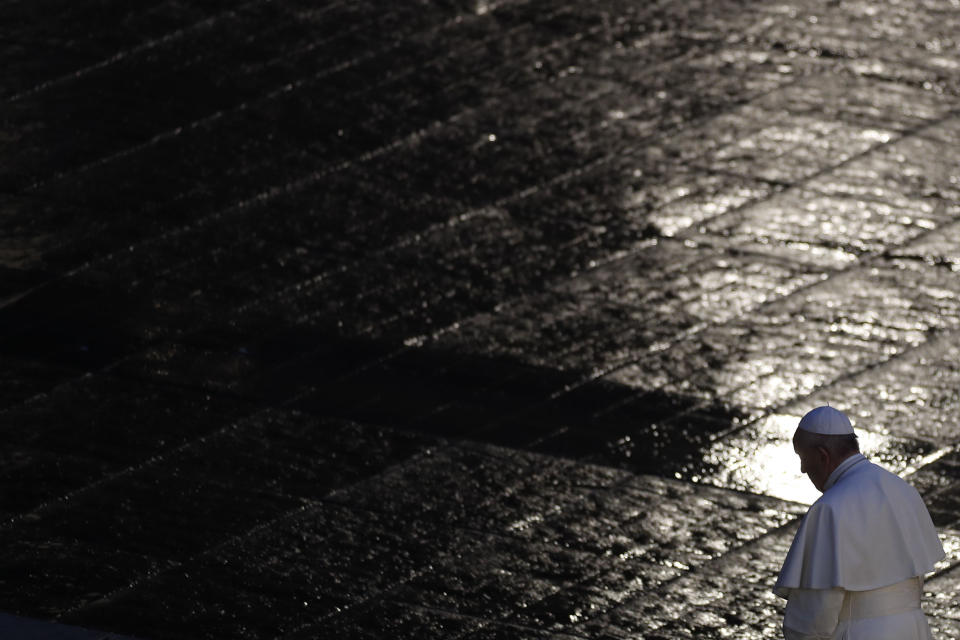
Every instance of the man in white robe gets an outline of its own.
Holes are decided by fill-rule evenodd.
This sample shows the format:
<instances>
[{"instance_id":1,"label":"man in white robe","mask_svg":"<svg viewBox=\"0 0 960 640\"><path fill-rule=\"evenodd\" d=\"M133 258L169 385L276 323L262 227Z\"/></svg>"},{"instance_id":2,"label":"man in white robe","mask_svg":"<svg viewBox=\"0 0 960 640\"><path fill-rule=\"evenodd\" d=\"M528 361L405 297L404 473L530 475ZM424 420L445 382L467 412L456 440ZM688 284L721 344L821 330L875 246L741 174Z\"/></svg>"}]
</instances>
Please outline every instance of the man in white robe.
<instances>
[{"instance_id":1,"label":"man in white robe","mask_svg":"<svg viewBox=\"0 0 960 640\"><path fill-rule=\"evenodd\" d=\"M802 418L792 441L801 462L801 469L823 495L810 507L798 530L774 588L776 594L787 599L783 628L785 640L931 640L931 634L920 604L923 576L933 570L935 565L945 554L925 505L915 489L895 475L868 461L860 452L850 421L843 413L828 406L816 408Z\"/></svg>"}]
</instances>

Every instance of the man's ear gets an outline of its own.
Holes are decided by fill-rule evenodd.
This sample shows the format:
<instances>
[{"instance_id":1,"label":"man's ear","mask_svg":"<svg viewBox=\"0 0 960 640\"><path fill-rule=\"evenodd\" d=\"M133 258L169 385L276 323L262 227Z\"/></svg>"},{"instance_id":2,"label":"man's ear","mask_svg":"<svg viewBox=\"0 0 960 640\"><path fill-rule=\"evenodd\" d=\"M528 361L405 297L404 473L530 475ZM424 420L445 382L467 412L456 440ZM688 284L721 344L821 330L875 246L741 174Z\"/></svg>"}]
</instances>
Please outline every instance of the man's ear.
<instances>
[{"instance_id":1,"label":"man's ear","mask_svg":"<svg viewBox=\"0 0 960 640\"><path fill-rule=\"evenodd\" d=\"M831 456L830 452L823 446L817 446L816 448L818 456L822 462L826 463L830 461Z\"/></svg>"}]
</instances>

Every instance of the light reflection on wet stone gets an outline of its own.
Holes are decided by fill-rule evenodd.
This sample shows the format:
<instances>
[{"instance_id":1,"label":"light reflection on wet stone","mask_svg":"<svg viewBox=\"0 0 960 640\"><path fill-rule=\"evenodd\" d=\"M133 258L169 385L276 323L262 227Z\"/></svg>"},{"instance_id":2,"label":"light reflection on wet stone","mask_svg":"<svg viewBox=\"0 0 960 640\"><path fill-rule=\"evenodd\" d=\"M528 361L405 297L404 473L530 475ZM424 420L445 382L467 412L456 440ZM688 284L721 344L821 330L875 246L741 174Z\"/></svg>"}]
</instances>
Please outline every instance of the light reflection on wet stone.
<instances>
[{"instance_id":1,"label":"light reflection on wet stone","mask_svg":"<svg viewBox=\"0 0 960 640\"><path fill-rule=\"evenodd\" d=\"M934 338L901 356L834 386L830 391L815 394L811 399L812 404L829 400L846 408L851 416L870 430L895 436L917 438L944 444L952 443L952 436L956 423L953 417L960 402L960 379L958 345L948 334L940 338Z\"/></svg>"},{"instance_id":2,"label":"light reflection on wet stone","mask_svg":"<svg viewBox=\"0 0 960 640\"><path fill-rule=\"evenodd\" d=\"M707 468L712 470L702 477L702 481L811 505L821 495L800 471L800 466L791 441L801 415L775 414L767 417L725 438L707 453L704 460ZM916 441L899 440L870 431L859 424L855 424L862 452L873 461L898 474L911 473L945 454L945 450L936 450L932 444Z\"/></svg>"},{"instance_id":3,"label":"light reflection on wet stone","mask_svg":"<svg viewBox=\"0 0 960 640\"><path fill-rule=\"evenodd\" d=\"M6 69L3 228L0 241L0 397L4 426L2 532L9 553L0 572L29 579L0 581L3 607L83 624L173 638L456 637L774 638L781 606L768 589L812 488L800 473L788 439L803 409L828 402L850 410L869 456L910 478L927 499L950 556L928 584L936 630L960 638L960 620L950 606L960 559L957 434L960 237L955 2L825 3L462 1L389 7L361 2L162 3L140 10L109 0L94 12L65 4L40 25L17 19ZM16 0L4 6L14 17L33 13Z\"/></svg>"}]
</instances>

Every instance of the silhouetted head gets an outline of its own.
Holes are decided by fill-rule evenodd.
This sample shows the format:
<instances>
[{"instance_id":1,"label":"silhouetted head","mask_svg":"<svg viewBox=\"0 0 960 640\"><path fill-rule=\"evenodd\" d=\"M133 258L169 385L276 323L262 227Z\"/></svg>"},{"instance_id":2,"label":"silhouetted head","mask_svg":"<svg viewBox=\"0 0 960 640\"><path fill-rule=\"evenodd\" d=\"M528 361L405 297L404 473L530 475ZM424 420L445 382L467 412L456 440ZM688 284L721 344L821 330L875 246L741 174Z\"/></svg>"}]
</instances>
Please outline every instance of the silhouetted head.
<instances>
[{"instance_id":1,"label":"silhouetted head","mask_svg":"<svg viewBox=\"0 0 960 640\"><path fill-rule=\"evenodd\" d=\"M841 462L850 456L859 452L859 443L848 419L843 413L831 407L818 407L807 414L801 420L793 438L794 449L801 461L801 472L806 474L818 490L822 492L828 478Z\"/></svg>"}]
</instances>

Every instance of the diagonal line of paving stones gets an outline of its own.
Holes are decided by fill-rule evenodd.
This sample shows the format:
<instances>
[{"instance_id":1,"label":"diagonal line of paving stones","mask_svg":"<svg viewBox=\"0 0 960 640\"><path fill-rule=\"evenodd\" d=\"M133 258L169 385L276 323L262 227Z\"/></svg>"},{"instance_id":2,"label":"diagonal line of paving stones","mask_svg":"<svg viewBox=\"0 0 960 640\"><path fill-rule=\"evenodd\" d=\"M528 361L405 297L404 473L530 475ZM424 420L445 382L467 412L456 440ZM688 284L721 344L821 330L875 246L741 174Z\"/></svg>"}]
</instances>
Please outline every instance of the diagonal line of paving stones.
<instances>
[{"instance_id":1,"label":"diagonal line of paving stones","mask_svg":"<svg viewBox=\"0 0 960 640\"><path fill-rule=\"evenodd\" d=\"M90 74L107 70L112 66L142 56L155 50L177 45L178 40L220 27L223 22L269 4L272 0L252 0L208 16L195 22L141 42L126 49L122 49L103 59L83 67L76 68L60 76L43 81L30 87L3 97L4 101L10 103L18 102L48 90L85 79ZM312 6L303 11L315 19L350 4L342 0L319 6ZM134 11L126 14L122 21L126 23L135 15L142 19L164 8L170 8L174 3L162 2L153 7L139 7L140 13ZM268 24L244 39L248 43L265 39L284 25ZM366 21L357 21L350 31L368 28L384 13L380 12ZM195 58L187 60L185 64L190 65L205 57L214 55L214 51L207 47ZM298 55L316 48L316 42L303 49L287 50L286 55ZM282 54L261 62L265 66L283 59ZM256 65L244 65L247 70L256 69Z\"/></svg>"},{"instance_id":2,"label":"diagonal line of paving stones","mask_svg":"<svg viewBox=\"0 0 960 640\"><path fill-rule=\"evenodd\" d=\"M451 116L446 121L437 121L424 128L397 139L376 149L371 150L352 160L347 160L314 172L288 183L274 186L252 197L238 202L212 215L211 219L204 219L191 223L188 228L194 229L203 226L206 222L218 223L223 220L225 212L234 212L252 204L262 204L279 195L284 195L313 184L330 173L348 168L356 164L372 160L409 144L418 144L428 136L466 117L472 113L492 107L503 98L495 96L478 106L469 108ZM530 52L527 56L531 58L542 52L556 48L565 43L578 39L579 34L571 37L552 42L541 49ZM597 33L602 27L590 28L587 33ZM179 231L173 230L172 237L179 235ZM167 239L171 235L163 234L160 238ZM651 69L651 73L657 70Z\"/></svg>"},{"instance_id":3,"label":"diagonal line of paving stones","mask_svg":"<svg viewBox=\"0 0 960 640\"><path fill-rule=\"evenodd\" d=\"M171 32L161 37L149 40L129 49L119 51L113 55L96 63L56 78L44 81L30 88L4 98L5 102L17 102L53 87L81 79L90 74L108 67L132 56L136 56L175 41L187 35L212 28L221 20L236 15L238 11L270 0L252 0L232 10L227 10Z\"/></svg>"},{"instance_id":4,"label":"diagonal line of paving stones","mask_svg":"<svg viewBox=\"0 0 960 640\"><path fill-rule=\"evenodd\" d=\"M628 474L619 473L612 475L608 472L602 472L615 482L611 485L608 481L604 482L608 485L605 490L609 495L614 496L618 495L625 482L635 482ZM368 593L364 603L377 599L379 594L387 594L389 590L398 588L412 580L416 579L423 574L423 570L401 580L400 582L388 585L381 591L374 593ZM400 473L423 473L416 470L417 464L405 463L398 467L394 467L394 471ZM484 504L490 504L496 502L497 498L495 496L492 500L488 498L483 504L476 505L471 510L478 510L482 511L484 508ZM375 483L388 482L392 472L388 472L379 476ZM499 455L504 455L508 458L512 458L516 459L518 453L507 450L500 453ZM523 538L532 540L539 538L539 534L532 532L528 535L524 534ZM268 527L262 527L250 532L251 535L267 532ZM307 517L308 512L297 510L292 514L297 517ZM529 524L521 524L521 528L516 528L512 525L508 528L518 532L523 531L524 528L530 526ZM437 451L431 455L443 460L443 451ZM597 490L592 489L588 489L585 497L589 498L591 495L595 495ZM634 516L639 523L646 523L646 518ZM240 540L240 537L226 543L231 545ZM340 491L341 492L345 491L349 494L353 489L347 488ZM361 491L359 495L369 495L369 491ZM307 507L310 509L322 508L322 504L312 507ZM538 520L531 520L527 519L526 522L535 524ZM364 509L363 505L353 505L351 508L359 507ZM534 606L537 602L531 601L528 606ZM558 590L551 590L550 593L558 594ZM582 501L583 497L578 497L576 503ZM582 582L582 576L578 576L576 579ZM690 496L689 490L685 489L683 490ZM748 499L755 500L757 497L748 497ZM204 555L211 553L205 550ZM565 589L574 587L568 585ZM743 521L738 526L743 526ZM544 597L549 597L549 592ZM424 571L430 571L429 567ZM152 580L156 575L150 577ZM615 513L620 511L618 508ZM561 522L561 526L565 526Z\"/></svg>"},{"instance_id":5,"label":"diagonal line of paving stones","mask_svg":"<svg viewBox=\"0 0 960 640\"><path fill-rule=\"evenodd\" d=\"M831 273L829 277L835 277L840 274L855 270L871 269L880 261L884 259L883 255L867 255L865 259L861 259L847 267ZM743 204L706 221L716 220L721 218L736 216L766 199L779 196L783 193L779 191L764 198L748 201ZM876 151L879 147L850 158L842 163L825 168L803 181L804 182L815 179L853 162L865 158ZM823 286L823 282L818 281L803 286L791 292L789 296L797 296L802 295L810 288ZM937 228L924 231L912 238L908 238L906 245L939 232ZM700 241L707 240L701 232L688 230L682 234L681 238L695 239ZM688 337L706 327L707 323L679 336L666 344L675 344L680 340ZM954 115L949 115L909 133L911 135L930 126L935 126ZM761 308L779 303L780 298L764 301ZM613 365L613 369L600 375L605 375L622 366L628 366L633 363L629 361L625 363ZM633 256L628 254L624 256L616 256L615 261L628 260ZM953 219L946 222L948 224L957 220ZM663 348L662 344L657 346L658 350ZM791 186L799 187L799 184Z\"/></svg>"},{"instance_id":6,"label":"diagonal line of paving stones","mask_svg":"<svg viewBox=\"0 0 960 640\"><path fill-rule=\"evenodd\" d=\"M163 142L191 133L196 133L231 116L252 110L259 105L282 98L287 98L292 93L305 90L328 77L355 67L365 61L384 57L399 47L404 40L396 39L380 48L366 51L360 56L348 59L323 69L309 76L294 79L247 100L228 108L221 109L154 135L147 140L38 180L27 186L26 191L35 191L54 182L68 177L73 178L92 169L123 160ZM489 19L490 13L458 15L450 18L441 24L419 32L416 37L426 39L454 26L461 27L465 22ZM402 71L345 95L343 99L348 100L364 95L414 72L418 67L407 67ZM495 38L502 38L507 34L497 33L480 42L471 43L466 47L444 53L441 58L418 63L420 69L434 65L439 61L452 58L466 50L477 50ZM542 17L547 20L563 11L560 7ZM345 38L351 32L339 32L336 36L332 36L330 40ZM528 29L530 25L519 25L512 28L513 32ZM569 39L562 39L544 49L560 46ZM260 64L265 67L284 58L277 58ZM304 52L319 46L320 42L313 42ZM243 69L246 76L258 68ZM531 0L517 0L513 5L526 3ZM508 2L502 2L492 7L509 6ZM354 27L359 32L365 25L361 24Z\"/></svg>"},{"instance_id":7,"label":"diagonal line of paving stones","mask_svg":"<svg viewBox=\"0 0 960 640\"><path fill-rule=\"evenodd\" d=\"M161 568L136 577L128 585L103 595L95 602L81 602L64 611L64 615L70 615L88 607L95 606L100 602L108 602L117 597L130 592L145 582L177 570L181 567L187 567L197 564L202 558L212 556L225 549L238 546L247 540L266 534L284 523L308 517L311 512L324 507L330 501L329 497L316 501L308 501L267 522L261 522L249 529L220 542L179 563ZM431 457L440 456L455 449L450 444L438 443L440 448L434 448L397 463L380 471L378 480L419 465ZM374 600L399 584L405 583L419 576L428 568L414 571L400 580L368 595L364 601ZM231 425L206 438L202 442L194 441L189 444L190 449L202 445L242 426ZM335 489L333 494L348 492L369 482L368 480L360 480L355 484ZM492 505L499 496L494 495L487 498L484 503L473 505L478 509ZM499 454L508 457L516 457L518 452L506 451ZM328 612L319 622L336 615L338 611ZM251 416L246 422L256 421L256 416Z\"/></svg>"},{"instance_id":8,"label":"diagonal line of paving stones","mask_svg":"<svg viewBox=\"0 0 960 640\"><path fill-rule=\"evenodd\" d=\"M668 625L670 623L668 622L664 622L665 625ZM907 342L909 345L909 340ZM929 234L928 233L928 235L929 235ZM709 621L708 620L708 622L709 622ZM705 622L705 624L706 624L706 623ZM708 624L708 626L709 626L709 625Z\"/></svg>"},{"instance_id":9,"label":"diagonal line of paving stones","mask_svg":"<svg viewBox=\"0 0 960 640\"><path fill-rule=\"evenodd\" d=\"M735 216L741 211L749 208L767 199L780 195L780 191L775 191L766 197L755 200L748 200L742 204L716 216L702 221L706 223L725 217ZM798 186L815 179L845 165L868 156L872 150L868 150L858 155L853 156L839 164L823 168L801 182L790 186ZM681 237L703 241L703 235L695 231L682 233ZM613 257L614 261L629 260L634 254L628 253L624 255L617 255ZM507 307L512 303L523 300L523 297L501 303L501 308ZM926 124L926 126L935 126L937 122ZM946 115L944 119L951 117ZM918 131L924 128L920 127Z\"/></svg>"},{"instance_id":10,"label":"diagonal line of paving stones","mask_svg":"<svg viewBox=\"0 0 960 640\"><path fill-rule=\"evenodd\" d=\"M93 607L128 593L147 582L163 575L196 565L202 558L213 556L222 551L238 545L249 539L259 536L290 521L307 516L311 510L324 506L323 500L303 500L303 504L297 506L272 519L260 522L248 529L224 539L194 555L177 562L173 562L136 576L126 585L104 594L99 595L96 600L79 602L61 612L61 616L68 616L89 607ZM243 423L227 426L197 441L193 441L180 448L180 453L201 446L208 442L243 427ZM417 454L411 458L382 469L379 473L389 475L397 468L420 463L422 459L422 454ZM134 469L126 469L112 477L104 479L104 483L140 470L161 461L161 456L157 456ZM245 422L254 422L259 416L255 415L249 417ZM371 599L380 594L371 594ZM412 580L415 574L408 577Z\"/></svg>"},{"instance_id":11,"label":"diagonal line of paving stones","mask_svg":"<svg viewBox=\"0 0 960 640\"><path fill-rule=\"evenodd\" d=\"M601 575L610 570L613 566L601 560L594 566L599 570L595 572L586 572L591 574L587 579L587 581L598 581ZM582 588L586 581L582 580L578 579L574 584L566 585L561 589L545 596L540 602L555 596L561 596L561 593L572 589L575 590ZM674 579L669 576L676 575L675 570L668 570L664 577L666 581L660 582L656 589L658 590L664 588ZM626 590L619 593L618 600L623 601L631 597L634 589L629 586L625 586ZM622 483L611 488L610 493L618 496L625 488ZM650 521L648 517L640 516L636 522L641 523L645 526L651 526ZM536 608L539 603L529 602L525 608ZM563 629L558 629L554 626L545 625L549 628L554 629L559 631ZM543 620L538 620L541 626L545 626ZM533 533L533 537L537 538L539 534ZM685 562L691 562L692 558L688 558ZM725 550L724 553L729 553L731 550ZM620 589L624 589L624 585L620 585ZM581 520L587 521L585 517L582 517ZM748 496L747 499L756 499ZM699 561L693 563L699 565ZM634 551L630 550L628 555ZM618 508L615 512L620 512ZM603 583L603 579L598 582ZM643 544L637 549L642 548ZM545 612L551 610L548 608ZM602 521L602 516L599 517ZM745 535L745 538L750 537ZM635 542L630 544L636 544Z\"/></svg>"},{"instance_id":12,"label":"diagonal line of paving stones","mask_svg":"<svg viewBox=\"0 0 960 640\"><path fill-rule=\"evenodd\" d=\"M288 98L290 94L306 88L327 76L355 66L363 60L382 57L398 46L398 41L384 47L365 52L362 56L344 61L305 78L298 78L273 90L231 108L218 111L186 125L181 125L158 135L154 139L93 162L78 169L70 169L65 175L97 166L147 148L159 141L179 136L185 132L197 132L212 122L219 122L226 116L253 109L258 104L281 98ZM484 43L529 29L530 25L520 24L505 31L493 32L479 43L471 42L466 46L446 52L431 60L420 61L414 66L407 67L400 72L366 85L362 89L346 94L343 99L347 101L358 96L364 95L385 84L393 84L416 70L422 70L446 60L455 59L457 55L469 51L477 51L483 48ZM492 5L489 11L479 15L469 14L466 21L460 16L448 19L442 24L417 34L419 39L426 39L452 26L462 27L466 24L482 20L501 5ZM580 37L574 36L570 38L562 38L544 46L539 46L530 53L549 51ZM547 21L567 11L571 5L567 5L538 16L538 20ZM249 170L254 175L257 167L264 168L258 159ZM415 97L407 107L417 105L421 101ZM416 135L410 135L399 139L416 139ZM446 93L455 86L443 87ZM595 33L598 28L592 28L587 33ZM350 166L349 160L345 160L343 166ZM389 150L396 146L387 144ZM180 199L190 194L180 194ZM382 119L384 114L377 116Z\"/></svg>"},{"instance_id":13,"label":"diagonal line of paving stones","mask_svg":"<svg viewBox=\"0 0 960 640\"><path fill-rule=\"evenodd\" d=\"M544 185L529 188L502 198L493 204L491 208L474 209L444 222L437 223L426 230L413 233L389 246L379 250L374 255L385 255L389 252L416 243L424 243L424 237L434 233L447 231L454 225L491 215L496 216L496 209L529 197L546 188L561 185L575 178L587 177L594 171L601 169L604 165L617 158L632 155L629 150L620 155L615 154L597 159L585 166L570 171L552 179ZM315 284L329 277L333 274L349 270L352 265L344 265L331 272L322 273L303 282L296 283L277 293L278 297L286 292L301 290L306 285ZM595 267L590 267L580 272L585 274L594 269L609 263L600 259ZM610 260L619 261L631 255L631 254L613 256ZM362 296L376 294L376 288L363 291ZM411 338L411 342L423 342L427 336ZM508 300L500 304L507 306L512 301ZM247 304L252 305L262 301L262 299ZM455 327L459 320L450 325Z\"/></svg>"},{"instance_id":14,"label":"diagonal line of paving stones","mask_svg":"<svg viewBox=\"0 0 960 640\"><path fill-rule=\"evenodd\" d=\"M381 157L399 148L422 141L425 137L478 110L496 103L499 97L492 97L479 107L473 107L452 116L446 120L436 121L430 125L363 153L359 156L310 173L291 182L273 186L251 197L240 200L223 209L180 228L176 228L136 244L135 247L144 248L159 241L169 241L189 232L222 222L225 217L255 204L261 205L280 195L284 195L314 184L322 178L334 172ZM570 39L564 39L547 46L545 50L555 47ZM98 261L111 258L115 254L109 254ZM79 267L79 270L89 267L91 262ZM538 51L532 51L534 56ZM78 271L74 269L71 274Z\"/></svg>"},{"instance_id":15,"label":"diagonal line of paving stones","mask_svg":"<svg viewBox=\"0 0 960 640\"><path fill-rule=\"evenodd\" d=\"M543 404L552 402L587 385L602 379L627 367L642 362L642 356L594 372L576 382L566 385L544 399ZM784 296L766 301L757 306L744 309L738 316L728 319L733 320L745 317L749 314L754 314L772 306L782 304L786 299L806 294L811 288L827 286L827 280L819 280L813 284L804 285ZM662 351L692 338L713 326L713 323L703 322L665 341L651 346L649 351ZM856 271L869 270L883 260L883 256L871 256L866 260L862 260L838 272L831 274L830 277L837 277L841 274ZM836 380L829 382L810 393L820 391L837 382L859 375L887 362L887 360L870 363L861 369L846 373ZM937 230L931 230L907 242L908 245L925 236L935 234ZM743 429L748 425L740 425L727 432L720 434L722 437ZM907 352L899 352L890 356L891 359L903 356ZM487 428L494 428L499 420L491 423ZM535 410L536 406L522 411L518 416L527 411ZM777 412L775 408L771 413Z\"/></svg>"},{"instance_id":16,"label":"diagonal line of paving stones","mask_svg":"<svg viewBox=\"0 0 960 640\"><path fill-rule=\"evenodd\" d=\"M567 178L569 176L564 176L564 178ZM576 173L576 172L575 171L575 173Z\"/></svg>"}]
</instances>

